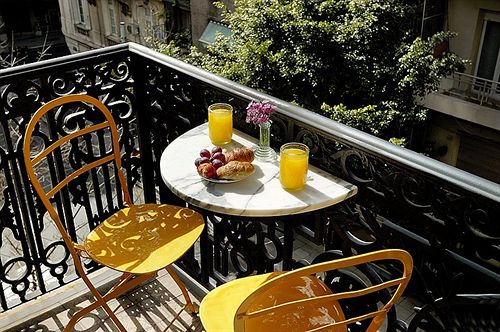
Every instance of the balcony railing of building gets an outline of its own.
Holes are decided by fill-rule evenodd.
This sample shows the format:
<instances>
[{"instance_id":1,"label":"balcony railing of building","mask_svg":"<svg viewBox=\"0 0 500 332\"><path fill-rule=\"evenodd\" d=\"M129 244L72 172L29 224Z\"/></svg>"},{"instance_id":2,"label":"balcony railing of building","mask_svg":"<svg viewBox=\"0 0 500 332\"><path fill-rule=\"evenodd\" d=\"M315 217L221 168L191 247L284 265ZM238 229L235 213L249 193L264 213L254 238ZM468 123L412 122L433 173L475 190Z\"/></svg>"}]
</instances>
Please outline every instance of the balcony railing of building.
<instances>
[{"instance_id":1,"label":"balcony railing of building","mask_svg":"<svg viewBox=\"0 0 500 332\"><path fill-rule=\"evenodd\" d=\"M482 78L463 73L456 72L451 76L452 86L443 90L444 93L478 104L495 108L500 108L500 82Z\"/></svg>"},{"instance_id":2,"label":"balcony railing of building","mask_svg":"<svg viewBox=\"0 0 500 332\"><path fill-rule=\"evenodd\" d=\"M275 148L288 141L304 142L311 148L311 163L358 186L358 195L341 205L302 217L296 231L326 248L314 261L387 247L407 249L414 256L416 271L409 291L431 307L417 318L425 322L430 312L455 305L457 294L482 294L469 302L468 310L482 310L486 293L499 292L500 277L500 186L494 183L325 118L317 114L225 79L135 44L122 44L102 49L3 70L0 74L0 225L1 229L0 302L3 311L76 279L68 260L68 254L60 239L49 239L44 235L50 225L44 222L46 212L31 188L23 167L21 146L25 126L39 106L58 96L71 93L84 93L99 98L111 109L119 127L124 166L130 187L143 186L142 201L184 204L163 185L158 162L163 149L180 134L206 121L208 105L214 102L230 102L235 108L234 124L238 129L256 137L257 129L245 122L244 109L250 100L272 100L279 108L273 119L272 142ZM221 283L231 278L279 268L284 249L280 239L283 229L281 222L267 219L246 224L233 217L208 215L208 241L212 259L208 262L199 262L197 248L184 257L181 267L202 283L212 288L211 282ZM74 184L54 203L75 240L81 231L88 231L117 208L105 194L88 192L85 186ZM79 122L78 114L60 112L47 125L54 131L69 130ZM73 149L58 157L77 161L92 158L92 152ZM379 269L378 273L391 273L390 269ZM88 270L96 270L97 266L88 265ZM60 160L55 160L55 167L60 168ZM49 143L51 137L39 137ZM75 211L85 218L74 217ZM439 299L439 306L432 306Z\"/></svg>"}]
</instances>

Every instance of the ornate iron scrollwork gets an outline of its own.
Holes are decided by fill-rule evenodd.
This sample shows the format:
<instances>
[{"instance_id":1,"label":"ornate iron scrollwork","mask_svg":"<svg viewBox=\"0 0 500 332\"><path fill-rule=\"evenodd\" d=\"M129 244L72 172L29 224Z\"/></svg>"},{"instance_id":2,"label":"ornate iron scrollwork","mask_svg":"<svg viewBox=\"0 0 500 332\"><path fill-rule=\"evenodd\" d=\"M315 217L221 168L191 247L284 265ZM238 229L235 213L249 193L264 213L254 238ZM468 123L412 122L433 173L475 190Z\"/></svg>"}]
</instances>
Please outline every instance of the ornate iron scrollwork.
<instances>
[{"instance_id":1,"label":"ornate iron scrollwork","mask_svg":"<svg viewBox=\"0 0 500 332\"><path fill-rule=\"evenodd\" d=\"M219 282L225 282L234 277L243 277L256 273L260 273L274 271L275 264L280 263L284 257L284 245L279 236L280 232L277 221L248 218L241 218L225 216L209 215L209 225L206 226L212 229L209 237L211 246L213 247L213 257L208 258L214 262L209 266L213 266L213 271L206 271Z\"/></svg>"},{"instance_id":2,"label":"ornate iron scrollwork","mask_svg":"<svg viewBox=\"0 0 500 332\"><path fill-rule=\"evenodd\" d=\"M0 281L10 286L0 289L0 301L3 310L46 292L57 284L62 285L77 277L68 262L68 252L60 238L53 236L55 229L51 229L50 219L31 186L23 169L22 150L24 128L34 112L44 103L58 96L73 93L87 93L99 98L108 105L114 115L121 134L120 141L124 156L124 166L131 186L139 181L141 172L134 154L138 146L135 116L133 85L129 57L123 54L103 57L97 60L75 62L70 68L63 66L57 69L40 66L18 79L0 80L0 181L1 185L0 206L0 225L2 234L8 233L9 243L0 242L2 253L9 249L9 259L0 262ZM103 184L103 195L89 191L88 184L92 179L84 177L72 182L65 193L55 197L53 201L75 238L79 235L79 228L90 230L122 203L109 197L118 195L108 189L114 176L113 170L104 170L93 179ZM55 151L50 162L45 165L44 186L53 186L63 175L73 171L107 151L106 137L88 137L78 143L73 142L63 151ZM95 120L92 110L81 107L77 109L60 109L48 116L44 125L38 127L33 135L35 143L38 147L48 146L57 135L64 135ZM94 263L89 269L97 268ZM81 213L75 218L73 214Z\"/></svg>"},{"instance_id":3,"label":"ornate iron scrollwork","mask_svg":"<svg viewBox=\"0 0 500 332\"><path fill-rule=\"evenodd\" d=\"M178 136L206 120L207 106L214 102L224 101L234 105L234 126L247 133L257 137L257 128L245 122L245 108L252 97L230 92L205 80L135 53L129 53L125 48L119 52L115 51L54 66L41 65L32 67L30 71L0 78L0 230L4 236L8 233L14 248L7 259L0 262L0 280L9 286L0 290L0 301L3 310L10 309L9 295L22 302L53 287L49 280L61 284L68 282L71 269L67 264L67 252L60 244L60 239L43 238L48 226L46 213L31 189L23 167L21 146L26 123L40 105L58 96L74 93L84 93L99 98L110 108L119 127L123 164L130 187L141 184L147 189L141 199L184 204L165 188L160 175L159 160L165 147ZM356 145L356 141L327 132L278 112L272 115L271 144L275 148L288 141L302 141L311 148L311 163L358 186L358 194L349 201L311 219L309 227L314 239L329 249L341 249L345 255L385 247L400 247L411 251L416 263L415 292L428 294L428 304L438 297L464 291L476 291L498 286L500 254L499 203L437 177L370 149ZM215 255L210 258L212 266L202 266L195 250L186 255L182 263L194 276L200 277L202 268L220 283L235 275L241 276L270 270L283 259L285 249L281 240L282 231L277 220L243 221L225 216L209 216L214 230L208 243ZM120 205L120 200L108 200L109 185L114 183L114 172L111 168L72 184L66 193L54 198L54 204L66 217L67 227L72 227L74 236L78 236L78 226L91 230L105 216ZM47 173L47 185L51 184L57 174L74 169L107 151L106 136L89 137L85 142L70 146L69 150L54 156ZM38 128L35 136L45 145L50 143L53 135L66 133L92 119L90 110L81 110L73 113L62 110L49 119L46 128ZM91 197L87 183L108 179L99 198ZM83 225L75 225L75 219L69 216L74 209L79 210L87 222ZM7 250L8 244L0 237L0 249ZM453 285L437 281L458 280ZM19 273L14 276L7 274L17 268Z\"/></svg>"}]
</instances>

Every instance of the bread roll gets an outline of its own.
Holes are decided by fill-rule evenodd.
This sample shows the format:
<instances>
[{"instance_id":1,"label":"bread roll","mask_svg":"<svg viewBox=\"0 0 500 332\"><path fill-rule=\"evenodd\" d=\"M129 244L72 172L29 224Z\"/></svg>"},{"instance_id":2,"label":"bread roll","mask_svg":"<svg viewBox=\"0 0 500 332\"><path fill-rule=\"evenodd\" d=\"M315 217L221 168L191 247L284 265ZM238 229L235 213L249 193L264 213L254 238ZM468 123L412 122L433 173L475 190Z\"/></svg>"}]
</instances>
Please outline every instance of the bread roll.
<instances>
[{"instance_id":1,"label":"bread roll","mask_svg":"<svg viewBox=\"0 0 500 332\"><path fill-rule=\"evenodd\" d=\"M255 167L249 162L231 161L225 165L217 169L217 175L219 179L234 180L238 180L246 177L250 175L255 171Z\"/></svg>"},{"instance_id":2,"label":"bread roll","mask_svg":"<svg viewBox=\"0 0 500 332\"><path fill-rule=\"evenodd\" d=\"M246 162L251 163L254 159L254 153L252 149L248 148L236 148L226 154L226 163L228 163L231 161L235 161Z\"/></svg>"}]
</instances>

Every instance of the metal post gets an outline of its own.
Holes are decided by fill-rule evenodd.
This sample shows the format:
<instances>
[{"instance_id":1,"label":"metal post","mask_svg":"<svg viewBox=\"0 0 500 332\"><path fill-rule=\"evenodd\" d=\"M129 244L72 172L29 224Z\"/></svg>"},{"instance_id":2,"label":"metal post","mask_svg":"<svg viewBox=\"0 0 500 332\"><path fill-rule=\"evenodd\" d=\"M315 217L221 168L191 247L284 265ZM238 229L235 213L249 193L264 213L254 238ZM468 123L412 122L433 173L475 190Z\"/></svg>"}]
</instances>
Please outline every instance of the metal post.
<instances>
[{"instance_id":1,"label":"metal post","mask_svg":"<svg viewBox=\"0 0 500 332\"><path fill-rule=\"evenodd\" d=\"M150 111L150 107L148 107L148 95L145 93L147 88L145 71L146 65L142 57L133 57L132 61L137 65L133 67L134 88L136 100L135 106L136 112L136 117L138 126L139 134L138 138L141 157L142 178L144 193L144 199L146 203L156 203L156 190L154 178L153 153L150 131L151 133L151 118L147 115Z\"/></svg>"},{"instance_id":2,"label":"metal post","mask_svg":"<svg viewBox=\"0 0 500 332\"><path fill-rule=\"evenodd\" d=\"M424 0L423 4L422 19L421 28L421 32L420 37L423 37L424 28L424 24L426 17L425 18L426 6L426 0Z\"/></svg>"}]
</instances>

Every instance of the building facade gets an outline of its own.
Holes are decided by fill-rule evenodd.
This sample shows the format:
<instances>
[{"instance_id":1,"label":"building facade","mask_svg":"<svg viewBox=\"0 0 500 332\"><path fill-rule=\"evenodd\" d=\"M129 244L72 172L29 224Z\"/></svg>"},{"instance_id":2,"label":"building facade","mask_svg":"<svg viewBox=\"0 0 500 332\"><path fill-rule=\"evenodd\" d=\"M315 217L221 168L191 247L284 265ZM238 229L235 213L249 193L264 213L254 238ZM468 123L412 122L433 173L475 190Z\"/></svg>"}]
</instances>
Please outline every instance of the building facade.
<instances>
[{"instance_id":1,"label":"building facade","mask_svg":"<svg viewBox=\"0 0 500 332\"><path fill-rule=\"evenodd\" d=\"M222 30L226 35L229 30L222 25L212 25L221 21L221 10L215 7L212 0L106 0L59 0L62 28L69 48L72 53L98 48L128 41L144 44L148 37L169 41L172 38L181 38L185 45L205 46L207 42L202 40L202 35L208 36L209 41L213 38L216 32ZM233 0L224 0L223 2L229 10L235 9ZM120 28L120 22L124 22L124 28Z\"/></svg>"},{"instance_id":2,"label":"building facade","mask_svg":"<svg viewBox=\"0 0 500 332\"><path fill-rule=\"evenodd\" d=\"M158 0L59 0L62 30L71 53L75 53L129 41L144 44L147 37L153 37L162 39L166 38L165 22L167 14L163 2Z\"/></svg>"},{"instance_id":3,"label":"building facade","mask_svg":"<svg viewBox=\"0 0 500 332\"><path fill-rule=\"evenodd\" d=\"M464 58L470 60L470 64L463 73L456 73L443 81L439 92L428 95L424 101L424 105L432 110L429 137L436 150L442 151L437 157L442 161L496 182L500 182L500 11L500 1L492 0L448 0L445 29L457 32L457 36L449 41L449 50Z\"/></svg>"}]
</instances>

